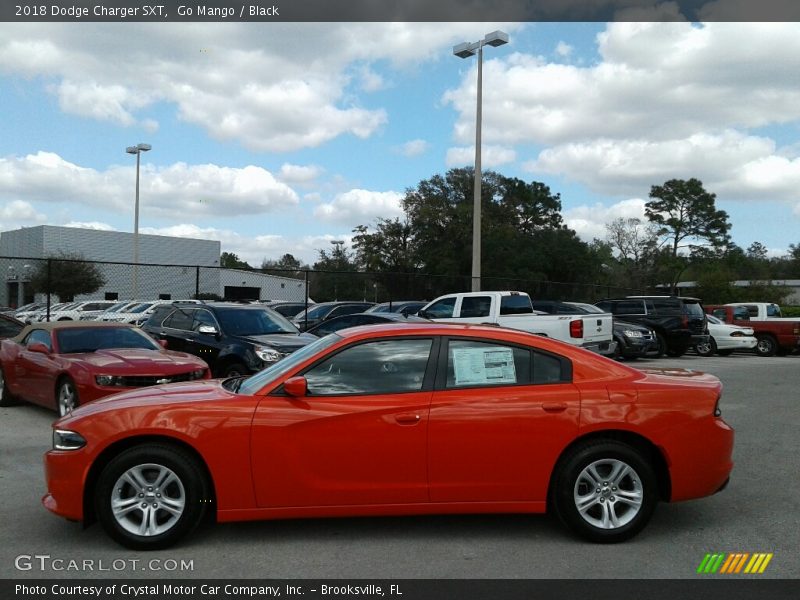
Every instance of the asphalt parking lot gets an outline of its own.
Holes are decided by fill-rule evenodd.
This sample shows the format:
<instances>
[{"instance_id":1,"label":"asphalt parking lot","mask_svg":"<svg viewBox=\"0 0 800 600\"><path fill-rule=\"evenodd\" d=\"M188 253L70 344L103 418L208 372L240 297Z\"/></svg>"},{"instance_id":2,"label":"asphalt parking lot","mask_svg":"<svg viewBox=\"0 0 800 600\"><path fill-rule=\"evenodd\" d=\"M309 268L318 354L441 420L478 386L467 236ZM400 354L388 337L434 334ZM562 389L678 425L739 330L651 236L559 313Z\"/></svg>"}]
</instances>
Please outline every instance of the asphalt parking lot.
<instances>
[{"instance_id":1,"label":"asphalt parking lot","mask_svg":"<svg viewBox=\"0 0 800 600\"><path fill-rule=\"evenodd\" d=\"M138 554L115 545L97 525L86 529L50 514L39 503L44 490L42 455L49 447L52 413L29 405L0 409L0 532L5 543L0 548L0 578L102 577L191 578L578 578L697 578L696 569L707 552L766 552L775 554L762 578L800 578L800 390L800 356L762 358L737 354L727 357L636 360L631 366L684 367L716 374L724 383L723 416L736 430L735 467L728 489L707 499L659 507L650 525L636 539L620 545L600 546L578 541L551 517L524 515L341 519L226 524L203 528L171 550ZM93 569L57 570L71 560L92 561ZM49 555L49 559L21 559L16 557ZM98 573L100 563L110 570ZM182 560L188 570L179 570Z\"/></svg>"}]
</instances>

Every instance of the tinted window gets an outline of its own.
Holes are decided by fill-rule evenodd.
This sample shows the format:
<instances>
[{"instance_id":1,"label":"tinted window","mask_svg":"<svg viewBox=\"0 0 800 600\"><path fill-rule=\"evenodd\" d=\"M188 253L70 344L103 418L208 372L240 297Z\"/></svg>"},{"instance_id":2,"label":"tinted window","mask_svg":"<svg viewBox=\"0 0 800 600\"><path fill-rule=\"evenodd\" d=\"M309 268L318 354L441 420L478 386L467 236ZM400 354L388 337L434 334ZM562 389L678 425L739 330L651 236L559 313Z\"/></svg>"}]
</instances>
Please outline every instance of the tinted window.
<instances>
[{"instance_id":1,"label":"tinted window","mask_svg":"<svg viewBox=\"0 0 800 600\"><path fill-rule=\"evenodd\" d=\"M531 299L527 296L514 294L515 295L501 296L500 315L521 314L532 313Z\"/></svg>"},{"instance_id":2,"label":"tinted window","mask_svg":"<svg viewBox=\"0 0 800 600\"><path fill-rule=\"evenodd\" d=\"M431 339L374 341L350 347L317 365L305 373L309 395L318 395L393 393L409 392L421 390L432 343Z\"/></svg>"},{"instance_id":3,"label":"tinted window","mask_svg":"<svg viewBox=\"0 0 800 600\"><path fill-rule=\"evenodd\" d=\"M449 297L441 300L435 303L425 310L427 314L430 318L453 318L456 297Z\"/></svg>"},{"instance_id":4,"label":"tinted window","mask_svg":"<svg viewBox=\"0 0 800 600\"><path fill-rule=\"evenodd\" d=\"M750 320L750 313L747 307L733 307L733 318L736 320ZM724 315L722 318L724 319Z\"/></svg>"},{"instance_id":5,"label":"tinted window","mask_svg":"<svg viewBox=\"0 0 800 600\"><path fill-rule=\"evenodd\" d=\"M193 311L177 309L164 321L163 326L166 327L181 330L191 330L193 322Z\"/></svg>"},{"instance_id":6,"label":"tinted window","mask_svg":"<svg viewBox=\"0 0 800 600\"><path fill-rule=\"evenodd\" d=\"M104 349L124 349L128 348L158 350L159 346L150 338L146 335L133 328L101 327L81 329L74 328L59 330L56 335L58 340L59 352L63 354L74 353L92 352Z\"/></svg>"},{"instance_id":7,"label":"tinted window","mask_svg":"<svg viewBox=\"0 0 800 600\"><path fill-rule=\"evenodd\" d=\"M24 342L25 346L28 347L34 343L41 343L45 345L48 349L52 349L52 346L50 334L48 331L42 330L37 329L30 332L26 338Z\"/></svg>"},{"instance_id":8,"label":"tinted window","mask_svg":"<svg viewBox=\"0 0 800 600\"><path fill-rule=\"evenodd\" d=\"M484 317L489 316L491 304L491 297L485 296L463 296L460 312L460 317Z\"/></svg>"},{"instance_id":9,"label":"tinted window","mask_svg":"<svg viewBox=\"0 0 800 600\"><path fill-rule=\"evenodd\" d=\"M688 315L698 318L701 318L705 315L700 304L695 302L684 302L684 312Z\"/></svg>"},{"instance_id":10,"label":"tinted window","mask_svg":"<svg viewBox=\"0 0 800 600\"><path fill-rule=\"evenodd\" d=\"M529 350L495 343L469 340L451 340L448 345L448 358L446 386L450 388L468 386L506 385L525 384L530 383L531 359Z\"/></svg>"},{"instance_id":11,"label":"tinted window","mask_svg":"<svg viewBox=\"0 0 800 600\"><path fill-rule=\"evenodd\" d=\"M0 337L4 338L17 336L16 335L23 329L23 325L15 323L12 321L8 321L4 319L0 319Z\"/></svg>"},{"instance_id":12,"label":"tinted window","mask_svg":"<svg viewBox=\"0 0 800 600\"><path fill-rule=\"evenodd\" d=\"M346 305L344 306L340 306L334 309L328 316L328 318L362 312L366 308L362 305Z\"/></svg>"},{"instance_id":13,"label":"tinted window","mask_svg":"<svg viewBox=\"0 0 800 600\"><path fill-rule=\"evenodd\" d=\"M655 309L657 311L660 313L665 313L676 312L680 310L679 301L669 298L664 298L662 299L653 299L652 302Z\"/></svg>"},{"instance_id":14,"label":"tinted window","mask_svg":"<svg viewBox=\"0 0 800 600\"><path fill-rule=\"evenodd\" d=\"M211 326L218 330L219 330L216 320L212 314L207 310L197 310L195 312L192 327L193 331L199 331L199 326Z\"/></svg>"},{"instance_id":15,"label":"tinted window","mask_svg":"<svg viewBox=\"0 0 800 600\"><path fill-rule=\"evenodd\" d=\"M569 375L564 371L562 358L534 351L532 354L533 358L533 383L538 384L557 383L569 380Z\"/></svg>"},{"instance_id":16,"label":"tinted window","mask_svg":"<svg viewBox=\"0 0 800 600\"><path fill-rule=\"evenodd\" d=\"M614 314L628 314L632 315L636 314L640 315L645 314L644 303L640 300L632 300L628 301L620 301L612 305L612 310Z\"/></svg>"},{"instance_id":17,"label":"tinted window","mask_svg":"<svg viewBox=\"0 0 800 600\"><path fill-rule=\"evenodd\" d=\"M224 332L230 335L259 335L277 333L298 333L297 329L284 317L267 309L217 308L216 315Z\"/></svg>"}]
</instances>

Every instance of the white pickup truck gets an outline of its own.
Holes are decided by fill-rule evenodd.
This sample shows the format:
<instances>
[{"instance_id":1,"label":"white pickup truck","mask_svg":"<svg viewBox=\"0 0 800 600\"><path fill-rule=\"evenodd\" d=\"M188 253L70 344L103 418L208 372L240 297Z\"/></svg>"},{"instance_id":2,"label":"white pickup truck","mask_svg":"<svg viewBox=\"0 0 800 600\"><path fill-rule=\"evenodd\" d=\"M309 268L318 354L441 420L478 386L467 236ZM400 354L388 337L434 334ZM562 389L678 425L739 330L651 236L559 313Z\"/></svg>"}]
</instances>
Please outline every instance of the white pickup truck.
<instances>
[{"instance_id":1,"label":"white pickup truck","mask_svg":"<svg viewBox=\"0 0 800 600\"><path fill-rule=\"evenodd\" d=\"M749 316L749 320L754 321L771 321L775 320L788 321L800 321L799 317L783 317L780 308L777 304L765 302L738 302L725 304L725 306L742 307L746 308Z\"/></svg>"},{"instance_id":2,"label":"white pickup truck","mask_svg":"<svg viewBox=\"0 0 800 600\"><path fill-rule=\"evenodd\" d=\"M615 349L616 343L613 339L613 319L611 314L571 315L550 315L533 309L530 297L525 292L507 291L489 291L483 292L455 293L441 296L430 302L419 311L418 315L435 321L463 323L492 324L525 331L552 338L605 355L612 355Z\"/></svg>"}]
</instances>

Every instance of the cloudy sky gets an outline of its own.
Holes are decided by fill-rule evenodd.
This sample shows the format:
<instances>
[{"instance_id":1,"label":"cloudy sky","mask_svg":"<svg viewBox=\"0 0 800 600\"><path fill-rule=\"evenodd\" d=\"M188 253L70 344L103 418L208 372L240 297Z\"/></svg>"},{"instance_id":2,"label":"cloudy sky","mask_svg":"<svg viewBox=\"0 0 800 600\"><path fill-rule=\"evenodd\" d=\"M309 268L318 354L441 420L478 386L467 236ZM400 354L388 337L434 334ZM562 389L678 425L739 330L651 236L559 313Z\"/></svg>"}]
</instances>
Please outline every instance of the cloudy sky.
<instances>
[{"instance_id":1,"label":"cloudy sky","mask_svg":"<svg viewBox=\"0 0 800 600\"><path fill-rule=\"evenodd\" d=\"M618 217L641 216L651 186L673 178L698 177L732 218L734 242L744 247L759 240L778 256L800 237L800 24L702 23L625 23L317 23L0 23L0 231L44 224L133 230L135 159L124 148L144 141L154 148L141 156L141 232L215 239L253 265L289 252L309 263L335 239L350 240L354 226L400 215L399 201L407 187L450 168L473 165L476 60L455 58L451 46L502 28L512 43L485 51L483 165L509 176L542 181L561 194L565 220L586 240L605 236L604 223Z\"/></svg>"}]
</instances>

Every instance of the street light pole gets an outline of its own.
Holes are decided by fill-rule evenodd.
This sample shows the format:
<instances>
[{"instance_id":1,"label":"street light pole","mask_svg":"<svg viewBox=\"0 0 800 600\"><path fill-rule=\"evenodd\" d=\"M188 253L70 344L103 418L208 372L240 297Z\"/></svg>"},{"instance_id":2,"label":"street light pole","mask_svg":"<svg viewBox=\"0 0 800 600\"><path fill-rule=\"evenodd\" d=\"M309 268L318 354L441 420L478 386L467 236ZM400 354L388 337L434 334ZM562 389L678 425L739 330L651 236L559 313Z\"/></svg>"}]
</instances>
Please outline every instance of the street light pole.
<instances>
[{"instance_id":1,"label":"street light pole","mask_svg":"<svg viewBox=\"0 0 800 600\"><path fill-rule=\"evenodd\" d=\"M453 54L461 58L467 58L478 54L477 94L474 181L473 214L472 257L471 290L475 292L481 290L481 198L482 194L481 149L482 107L482 70L483 46L490 45L496 47L508 43L508 34L498 30L488 34L481 40L472 43L466 42L454 46Z\"/></svg>"},{"instance_id":2,"label":"street light pole","mask_svg":"<svg viewBox=\"0 0 800 600\"><path fill-rule=\"evenodd\" d=\"M151 150L152 146L144 143L140 143L135 146L125 148L127 153L136 155L136 171L135 194L134 243L133 262L134 262L132 286L132 300L138 299L138 274L139 252L139 192L140 170L140 158L141 152L145 152Z\"/></svg>"}]
</instances>

